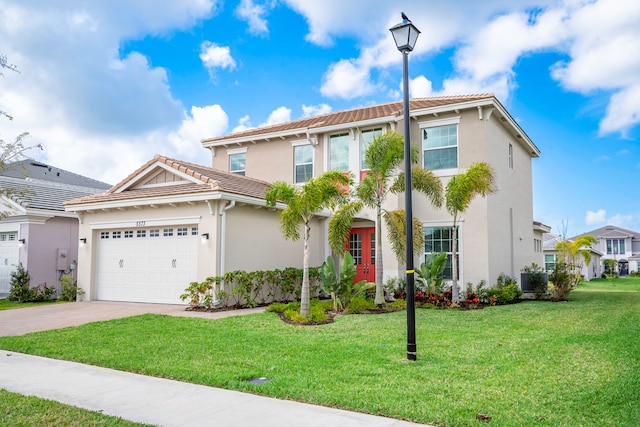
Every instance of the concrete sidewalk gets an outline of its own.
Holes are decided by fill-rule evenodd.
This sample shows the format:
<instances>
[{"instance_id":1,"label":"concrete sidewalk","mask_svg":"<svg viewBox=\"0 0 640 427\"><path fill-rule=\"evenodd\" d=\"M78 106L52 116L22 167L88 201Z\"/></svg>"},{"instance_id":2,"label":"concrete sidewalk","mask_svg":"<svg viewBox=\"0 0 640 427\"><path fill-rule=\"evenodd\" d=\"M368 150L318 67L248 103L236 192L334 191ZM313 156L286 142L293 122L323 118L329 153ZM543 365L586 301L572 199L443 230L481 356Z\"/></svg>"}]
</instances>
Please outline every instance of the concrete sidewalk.
<instances>
[{"instance_id":1,"label":"concrete sidewalk","mask_svg":"<svg viewBox=\"0 0 640 427\"><path fill-rule=\"evenodd\" d=\"M368 426L407 427L420 425L403 421L290 401L276 399L210 387L145 376L99 367L0 350L0 388L26 395L32 395L123 418L132 421L163 426L232 426L236 427L251 426L279 427L292 425L313 427L318 426L364 427Z\"/></svg>"}]
</instances>

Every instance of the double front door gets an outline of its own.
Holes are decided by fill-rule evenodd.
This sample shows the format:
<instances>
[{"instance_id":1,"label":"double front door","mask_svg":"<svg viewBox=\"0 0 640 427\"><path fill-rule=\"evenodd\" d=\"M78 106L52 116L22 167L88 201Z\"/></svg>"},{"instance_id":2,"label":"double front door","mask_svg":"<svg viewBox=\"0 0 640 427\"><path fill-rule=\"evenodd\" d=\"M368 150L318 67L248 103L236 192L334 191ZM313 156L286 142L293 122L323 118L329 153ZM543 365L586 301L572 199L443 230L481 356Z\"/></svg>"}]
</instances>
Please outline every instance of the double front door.
<instances>
[{"instance_id":1,"label":"double front door","mask_svg":"<svg viewBox=\"0 0 640 427\"><path fill-rule=\"evenodd\" d=\"M370 282L375 282L376 271L375 266L375 247L376 239L374 226L369 228L353 228L350 232L349 245L348 249L354 260L356 268L356 276L353 283L363 280Z\"/></svg>"}]
</instances>

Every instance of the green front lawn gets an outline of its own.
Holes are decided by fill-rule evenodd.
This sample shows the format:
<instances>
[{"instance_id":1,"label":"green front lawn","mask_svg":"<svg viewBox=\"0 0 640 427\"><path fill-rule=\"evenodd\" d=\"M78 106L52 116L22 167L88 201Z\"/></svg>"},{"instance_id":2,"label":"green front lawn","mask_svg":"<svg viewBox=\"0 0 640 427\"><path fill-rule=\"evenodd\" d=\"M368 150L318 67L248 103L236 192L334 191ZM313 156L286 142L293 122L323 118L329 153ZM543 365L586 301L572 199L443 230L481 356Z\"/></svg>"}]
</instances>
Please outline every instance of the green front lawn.
<instances>
[{"instance_id":1,"label":"green front lawn","mask_svg":"<svg viewBox=\"0 0 640 427\"><path fill-rule=\"evenodd\" d=\"M46 304L51 304L58 303L55 301L39 302L25 303L21 303L10 301L7 299L0 299L0 310L4 310L22 308L45 305Z\"/></svg>"},{"instance_id":2,"label":"green front lawn","mask_svg":"<svg viewBox=\"0 0 640 427\"><path fill-rule=\"evenodd\" d=\"M592 281L571 294L569 303L530 302L471 311L416 309L418 362L406 361L406 312L372 315L338 316L333 324L314 326L295 326L283 323L274 312L215 320L146 315L15 337L0 337L0 348L203 384L445 426L478 426L486 423L476 420L476 414L489 414L493 426L640 426L640 279L620 279L613 285L607 280ZM255 377L267 377L273 380L261 386L245 382Z\"/></svg>"},{"instance_id":3,"label":"green front lawn","mask_svg":"<svg viewBox=\"0 0 640 427\"><path fill-rule=\"evenodd\" d=\"M108 416L98 412L81 409L49 400L12 393L0 388L0 426L23 426L56 427L60 426L71 427L94 427L103 426L108 427L115 426L130 427L147 425L130 422L118 417Z\"/></svg>"}]
</instances>

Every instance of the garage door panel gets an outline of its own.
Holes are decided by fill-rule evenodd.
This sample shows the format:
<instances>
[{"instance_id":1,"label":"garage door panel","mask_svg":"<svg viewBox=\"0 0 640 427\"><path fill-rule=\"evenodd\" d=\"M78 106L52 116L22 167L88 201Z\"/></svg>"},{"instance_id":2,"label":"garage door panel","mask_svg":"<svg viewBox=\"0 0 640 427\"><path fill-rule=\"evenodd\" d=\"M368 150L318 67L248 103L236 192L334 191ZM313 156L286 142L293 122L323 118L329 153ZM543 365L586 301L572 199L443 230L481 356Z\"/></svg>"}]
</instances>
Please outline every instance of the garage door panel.
<instances>
[{"instance_id":1,"label":"garage door panel","mask_svg":"<svg viewBox=\"0 0 640 427\"><path fill-rule=\"evenodd\" d=\"M10 291L11 273L16 270L19 260L19 250L17 238L17 232L10 232L8 233L0 233L0 292L6 293Z\"/></svg>"},{"instance_id":2,"label":"garage door panel","mask_svg":"<svg viewBox=\"0 0 640 427\"><path fill-rule=\"evenodd\" d=\"M98 245L98 265L96 278L98 299L109 300L166 303L183 304L179 297L191 281L195 280L197 273L197 254L199 243L196 226L189 228L189 235L178 235L176 229L166 228L162 230L146 230L142 233L134 233L121 230L120 236L128 236L132 238L118 239L112 238L117 231L111 231L108 235L102 232ZM143 233L145 237L138 237Z\"/></svg>"}]
</instances>

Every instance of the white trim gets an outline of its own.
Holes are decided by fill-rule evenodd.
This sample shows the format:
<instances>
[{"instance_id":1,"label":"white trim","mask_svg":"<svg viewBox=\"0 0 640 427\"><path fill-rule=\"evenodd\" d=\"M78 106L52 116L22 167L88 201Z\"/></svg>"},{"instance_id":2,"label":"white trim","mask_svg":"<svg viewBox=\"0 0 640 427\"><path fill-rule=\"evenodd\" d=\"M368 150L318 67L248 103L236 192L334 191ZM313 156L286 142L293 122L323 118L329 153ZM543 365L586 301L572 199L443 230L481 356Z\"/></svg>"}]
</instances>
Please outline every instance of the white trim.
<instances>
[{"instance_id":1,"label":"white trim","mask_svg":"<svg viewBox=\"0 0 640 427\"><path fill-rule=\"evenodd\" d=\"M134 188L140 188L136 186L144 184L138 184L142 179L147 177L153 171L157 168L161 168L189 182L194 183L201 184L204 182L197 179L174 168L169 166L162 162L158 160L150 165L142 171L130 179L121 187L114 192L114 194L120 193L129 189ZM153 175L153 176L157 175L160 171Z\"/></svg>"},{"instance_id":2,"label":"white trim","mask_svg":"<svg viewBox=\"0 0 640 427\"><path fill-rule=\"evenodd\" d=\"M228 149L227 152L228 155L241 154L247 153L247 147L242 147L240 148Z\"/></svg>"},{"instance_id":3,"label":"white trim","mask_svg":"<svg viewBox=\"0 0 640 427\"><path fill-rule=\"evenodd\" d=\"M145 220L145 219L121 221L111 221L90 223L90 228L93 230L98 230L120 228L128 228L135 229L152 227L174 225L185 225L200 224L201 216L191 216L193 217L170 218Z\"/></svg>"},{"instance_id":4,"label":"white trim","mask_svg":"<svg viewBox=\"0 0 640 427\"><path fill-rule=\"evenodd\" d=\"M418 124L420 129L436 127L451 125L455 124L459 124L461 119L460 115L455 117L440 119L438 119L420 122Z\"/></svg>"},{"instance_id":5,"label":"white trim","mask_svg":"<svg viewBox=\"0 0 640 427\"><path fill-rule=\"evenodd\" d=\"M302 140L298 141L292 141L291 143L292 147L295 147L309 145L313 146L315 144L313 144L308 140Z\"/></svg>"}]
</instances>

